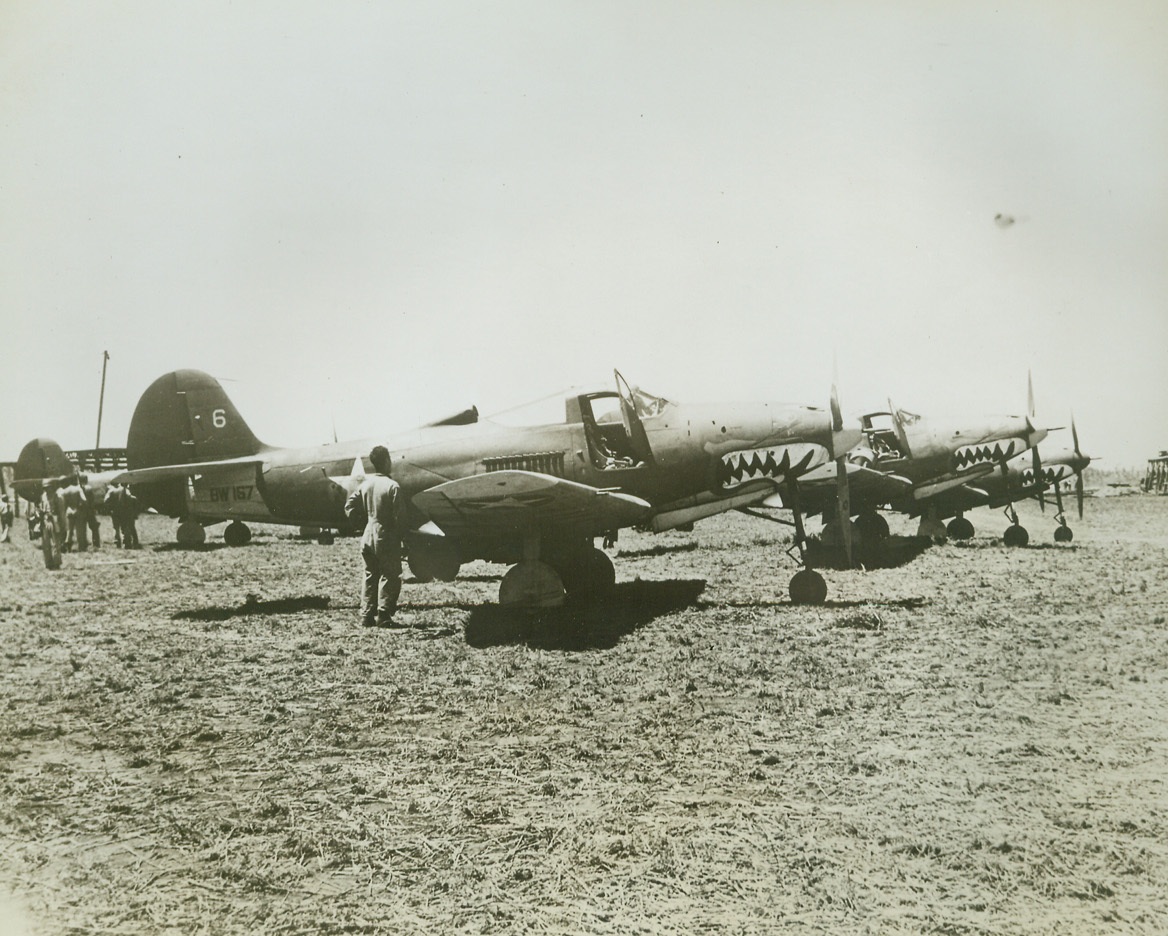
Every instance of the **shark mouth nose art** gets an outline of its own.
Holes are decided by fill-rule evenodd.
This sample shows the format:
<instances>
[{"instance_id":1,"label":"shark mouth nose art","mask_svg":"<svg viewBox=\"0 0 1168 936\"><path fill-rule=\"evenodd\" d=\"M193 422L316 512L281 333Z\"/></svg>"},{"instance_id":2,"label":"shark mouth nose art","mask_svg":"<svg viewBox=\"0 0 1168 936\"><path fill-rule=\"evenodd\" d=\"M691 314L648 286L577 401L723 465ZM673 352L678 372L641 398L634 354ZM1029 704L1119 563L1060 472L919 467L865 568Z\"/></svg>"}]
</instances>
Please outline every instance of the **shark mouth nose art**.
<instances>
[{"instance_id":1,"label":"shark mouth nose art","mask_svg":"<svg viewBox=\"0 0 1168 936\"><path fill-rule=\"evenodd\" d=\"M1052 485L1068 477L1069 473L1066 466L1059 465L1051 467L1043 466L1041 470L1041 481L1047 485ZM1030 468L1023 470L1022 474L1023 484L1029 486L1036 482L1034 469Z\"/></svg>"},{"instance_id":2,"label":"shark mouth nose art","mask_svg":"<svg viewBox=\"0 0 1168 936\"><path fill-rule=\"evenodd\" d=\"M718 469L718 479L723 489L728 490L756 480L781 480L793 474L797 475L827 461L827 452L821 445L797 443L789 445L737 451L722 456Z\"/></svg>"},{"instance_id":3,"label":"shark mouth nose art","mask_svg":"<svg viewBox=\"0 0 1168 936\"><path fill-rule=\"evenodd\" d=\"M960 470L980 466L986 464L996 464L1007 460L1015 454L1026 449L1026 445L1017 439L1009 439L989 444L957 448L952 457L953 469Z\"/></svg>"}]
</instances>

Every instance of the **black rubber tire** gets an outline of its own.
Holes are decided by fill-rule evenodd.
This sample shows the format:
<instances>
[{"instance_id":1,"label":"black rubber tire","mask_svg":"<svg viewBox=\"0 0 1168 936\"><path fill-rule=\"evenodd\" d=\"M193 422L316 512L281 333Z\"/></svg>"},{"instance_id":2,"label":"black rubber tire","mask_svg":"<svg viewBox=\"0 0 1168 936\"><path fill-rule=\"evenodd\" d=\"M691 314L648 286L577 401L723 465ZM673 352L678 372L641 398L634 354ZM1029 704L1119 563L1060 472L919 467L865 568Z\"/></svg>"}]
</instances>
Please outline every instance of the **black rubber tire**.
<instances>
[{"instance_id":1,"label":"black rubber tire","mask_svg":"<svg viewBox=\"0 0 1168 936\"><path fill-rule=\"evenodd\" d=\"M890 529L886 518L881 514L875 511L867 511L859 515L854 522L855 528L859 531L862 541L866 544L888 538L890 534Z\"/></svg>"},{"instance_id":2,"label":"black rubber tire","mask_svg":"<svg viewBox=\"0 0 1168 936\"><path fill-rule=\"evenodd\" d=\"M1061 525L1054 530L1054 541L1061 543L1070 543L1073 539L1073 531L1069 526Z\"/></svg>"},{"instance_id":3,"label":"black rubber tire","mask_svg":"<svg viewBox=\"0 0 1168 936\"><path fill-rule=\"evenodd\" d=\"M234 547L243 546L250 542L252 534L249 527L245 524L239 521L231 521L224 530L223 536L224 542L229 546Z\"/></svg>"},{"instance_id":4,"label":"black rubber tire","mask_svg":"<svg viewBox=\"0 0 1168 936\"><path fill-rule=\"evenodd\" d=\"M1007 528L1003 535L1003 544L1009 547L1025 547L1029 541L1029 535L1027 530L1019 524L1014 524Z\"/></svg>"},{"instance_id":5,"label":"black rubber tire","mask_svg":"<svg viewBox=\"0 0 1168 936\"><path fill-rule=\"evenodd\" d=\"M953 519L946 527L947 533L950 538L957 540L967 540L972 539L974 532L973 523L964 517L958 517Z\"/></svg>"},{"instance_id":6,"label":"black rubber tire","mask_svg":"<svg viewBox=\"0 0 1168 936\"><path fill-rule=\"evenodd\" d=\"M789 593L792 603L802 605L819 605L825 601L827 593L827 586L825 581L819 573L812 569L803 569L796 573L789 585Z\"/></svg>"}]
</instances>

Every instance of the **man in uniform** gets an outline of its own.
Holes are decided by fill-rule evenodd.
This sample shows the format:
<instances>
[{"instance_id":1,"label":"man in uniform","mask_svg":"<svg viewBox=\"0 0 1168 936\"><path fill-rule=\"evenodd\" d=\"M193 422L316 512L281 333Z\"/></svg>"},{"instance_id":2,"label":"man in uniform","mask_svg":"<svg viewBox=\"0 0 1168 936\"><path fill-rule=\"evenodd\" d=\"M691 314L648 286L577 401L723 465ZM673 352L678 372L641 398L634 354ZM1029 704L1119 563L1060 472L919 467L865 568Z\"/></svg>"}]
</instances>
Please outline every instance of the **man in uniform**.
<instances>
[{"instance_id":1,"label":"man in uniform","mask_svg":"<svg viewBox=\"0 0 1168 936\"><path fill-rule=\"evenodd\" d=\"M78 478L74 476L67 485L58 491L57 496L60 512L64 514L66 533L64 551L73 551L75 538L78 551L83 553L88 547L87 525L85 521L86 511L86 497Z\"/></svg>"},{"instance_id":2,"label":"man in uniform","mask_svg":"<svg viewBox=\"0 0 1168 936\"><path fill-rule=\"evenodd\" d=\"M139 511L139 502L127 486L112 484L107 492L106 501L113 521L116 545L127 549L138 548L139 542L136 527L136 517Z\"/></svg>"},{"instance_id":3,"label":"man in uniform","mask_svg":"<svg viewBox=\"0 0 1168 936\"><path fill-rule=\"evenodd\" d=\"M401 536L404 519L403 499L400 487L390 476L392 464L388 449L378 444L371 451L369 457L374 470L346 500L344 511L349 518L363 518L366 526L360 543L364 567L362 610L362 625L367 626L398 627L393 619L401 589Z\"/></svg>"},{"instance_id":4,"label":"man in uniform","mask_svg":"<svg viewBox=\"0 0 1168 936\"><path fill-rule=\"evenodd\" d=\"M10 538L10 531L13 521L13 510L8 497L7 493L0 495L0 542L9 542Z\"/></svg>"},{"instance_id":5,"label":"man in uniform","mask_svg":"<svg viewBox=\"0 0 1168 936\"><path fill-rule=\"evenodd\" d=\"M90 485L84 483L81 488L85 497L84 515L85 523L88 528L94 549L99 549L101 545L100 520L98 515L96 493Z\"/></svg>"}]
</instances>

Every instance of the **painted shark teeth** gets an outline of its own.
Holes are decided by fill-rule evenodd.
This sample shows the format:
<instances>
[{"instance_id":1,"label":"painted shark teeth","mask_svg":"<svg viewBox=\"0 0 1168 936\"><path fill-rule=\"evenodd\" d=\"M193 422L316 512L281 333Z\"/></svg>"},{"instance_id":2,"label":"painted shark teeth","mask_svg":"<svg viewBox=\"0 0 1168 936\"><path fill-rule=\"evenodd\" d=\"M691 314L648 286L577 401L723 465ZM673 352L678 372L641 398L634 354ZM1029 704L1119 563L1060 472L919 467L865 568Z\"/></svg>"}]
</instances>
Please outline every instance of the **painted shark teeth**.
<instances>
[{"instance_id":1,"label":"painted shark teeth","mask_svg":"<svg viewBox=\"0 0 1168 936\"><path fill-rule=\"evenodd\" d=\"M954 452L952 458L953 467L957 470L962 470L984 464L994 464L1003 462L1025 448L1017 439L1010 439L989 444L961 447Z\"/></svg>"},{"instance_id":2,"label":"painted shark teeth","mask_svg":"<svg viewBox=\"0 0 1168 936\"><path fill-rule=\"evenodd\" d=\"M1061 481L1067 476L1067 471L1065 466L1060 465L1052 467L1043 466L1041 473L1043 483L1047 485L1052 485ZM1022 470L1023 485L1029 486L1035 484L1035 474L1032 468Z\"/></svg>"},{"instance_id":3,"label":"painted shark teeth","mask_svg":"<svg viewBox=\"0 0 1168 936\"><path fill-rule=\"evenodd\" d=\"M803 473L815 464L822 464L826 459L826 450L817 445L801 443L760 449L741 450L722 456L719 468L719 481L723 489L730 489L752 481L767 479L778 480Z\"/></svg>"}]
</instances>

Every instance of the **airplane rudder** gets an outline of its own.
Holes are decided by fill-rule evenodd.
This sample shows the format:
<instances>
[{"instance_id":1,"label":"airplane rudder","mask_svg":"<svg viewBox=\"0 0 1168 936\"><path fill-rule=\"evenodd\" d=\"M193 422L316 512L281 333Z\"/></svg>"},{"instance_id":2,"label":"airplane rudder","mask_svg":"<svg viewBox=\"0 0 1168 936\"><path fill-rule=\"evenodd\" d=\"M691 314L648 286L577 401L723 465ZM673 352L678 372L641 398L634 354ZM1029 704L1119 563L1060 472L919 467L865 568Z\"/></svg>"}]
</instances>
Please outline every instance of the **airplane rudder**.
<instances>
[{"instance_id":1,"label":"airplane rudder","mask_svg":"<svg viewBox=\"0 0 1168 936\"><path fill-rule=\"evenodd\" d=\"M127 456L130 468L220 459L256 453L263 448L217 380L204 372L192 370L181 370L168 373L154 381L142 395L132 417L127 442Z\"/></svg>"},{"instance_id":2,"label":"airplane rudder","mask_svg":"<svg viewBox=\"0 0 1168 936\"><path fill-rule=\"evenodd\" d=\"M58 443L49 438L38 438L30 441L23 447L13 468L14 481L37 480L71 475L75 469Z\"/></svg>"}]
</instances>

